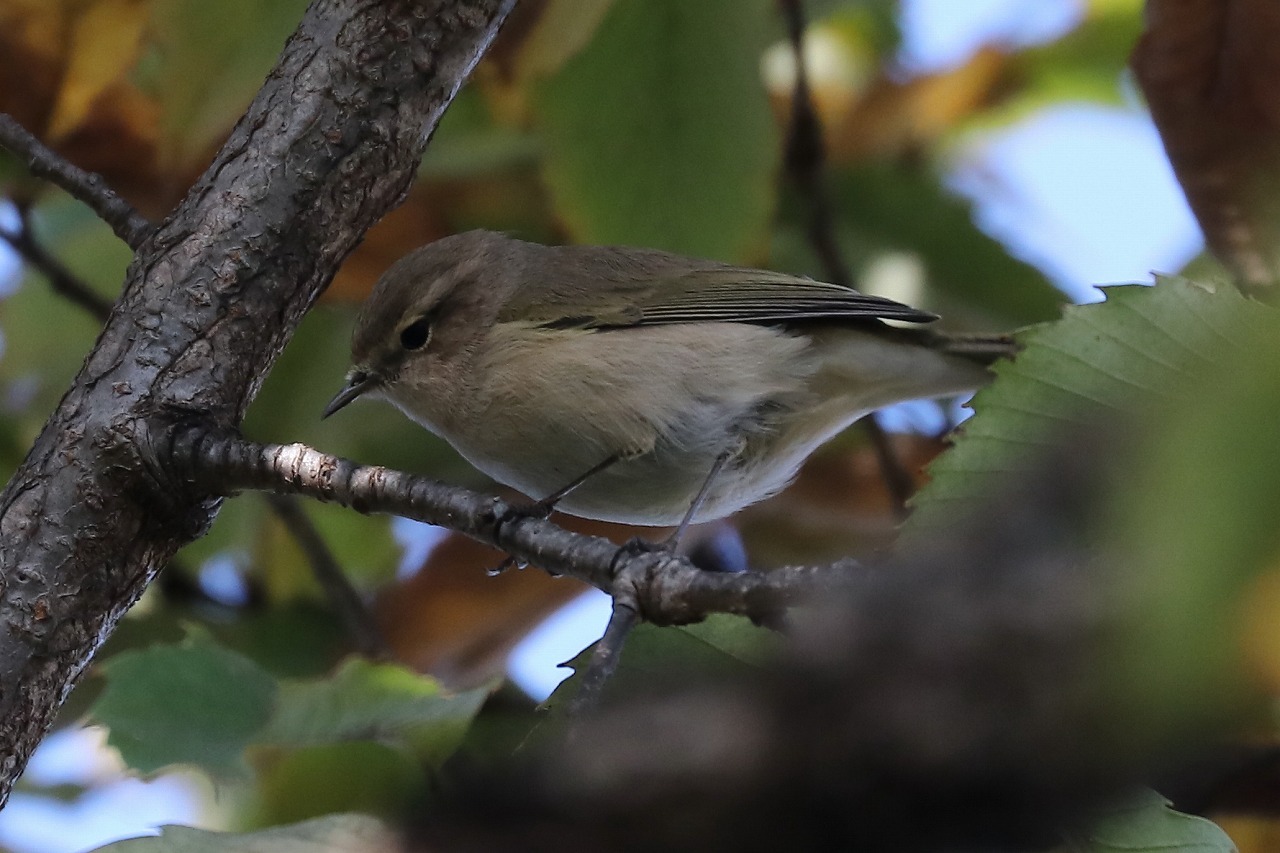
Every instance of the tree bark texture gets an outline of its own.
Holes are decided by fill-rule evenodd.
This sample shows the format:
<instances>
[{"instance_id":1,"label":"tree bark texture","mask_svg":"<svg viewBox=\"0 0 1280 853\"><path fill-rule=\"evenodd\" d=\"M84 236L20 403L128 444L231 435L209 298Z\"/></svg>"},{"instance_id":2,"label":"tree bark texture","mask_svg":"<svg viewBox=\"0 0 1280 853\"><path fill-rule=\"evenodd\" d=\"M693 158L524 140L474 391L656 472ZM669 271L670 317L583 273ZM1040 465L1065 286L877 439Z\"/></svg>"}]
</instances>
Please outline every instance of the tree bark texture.
<instances>
[{"instance_id":1,"label":"tree bark texture","mask_svg":"<svg viewBox=\"0 0 1280 853\"><path fill-rule=\"evenodd\" d=\"M294 328L364 232L405 194L436 122L495 33L515 0L315 0L282 53L279 63L219 154L179 207L143 242L129 268L120 299L80 373L0 498L0 775L0 804L97 646L175 551L209 527L218 501L179 487L149 447L156 422L192 420L235 427Z\"/></svg>"}]
</instances>

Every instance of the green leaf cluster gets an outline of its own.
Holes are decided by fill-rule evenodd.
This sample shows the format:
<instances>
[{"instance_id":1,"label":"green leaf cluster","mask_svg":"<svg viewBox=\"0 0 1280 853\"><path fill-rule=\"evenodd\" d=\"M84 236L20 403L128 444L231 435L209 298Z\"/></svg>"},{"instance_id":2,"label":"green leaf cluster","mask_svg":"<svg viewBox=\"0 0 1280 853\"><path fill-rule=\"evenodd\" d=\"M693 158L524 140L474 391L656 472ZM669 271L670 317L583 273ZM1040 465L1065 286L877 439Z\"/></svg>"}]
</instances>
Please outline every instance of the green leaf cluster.
<instances>
[{"instance_id":1,"label":"green leaf cluster","mask_svg":"<svg viewBox=\"0 0 1280 853\"><path fill-rule=\"evenodd\" d=\"M197 632L180 643L122 652L103 665L105 685L90 712L91 720L108 728L108 742L132 769L148 775L176 765L195 765L225 784L251 784L257 804L254 822L273 823L353 810L393 816L424 792L427 771L438 766L456 749L489 691L482 689L457 694L444 690L436 681L395 665L348 658L334 673L321 677L280 679L250 659Z\"/></svg>"}]
</instances>

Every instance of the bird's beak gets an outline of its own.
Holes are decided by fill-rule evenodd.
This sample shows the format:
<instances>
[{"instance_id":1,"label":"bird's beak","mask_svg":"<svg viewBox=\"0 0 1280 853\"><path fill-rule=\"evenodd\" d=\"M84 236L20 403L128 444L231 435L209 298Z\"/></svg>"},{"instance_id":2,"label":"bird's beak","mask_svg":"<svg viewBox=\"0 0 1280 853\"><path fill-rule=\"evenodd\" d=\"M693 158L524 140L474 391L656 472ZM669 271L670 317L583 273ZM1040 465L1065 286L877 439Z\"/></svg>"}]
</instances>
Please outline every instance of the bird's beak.
<instances>
[{"instance_id":1,"label":"bird's beak","mask_svg":"<svg viewBox=\"0 0 1280 853\"><path fill-rule=\"evenodd\" d=\"M346 406L364 393L376 387L381 383L381 379L376 374L360 369L352 369L347 376L347 384L328 404L321 415L322 419L327 418Z\"/></svg>"}]
</instances>

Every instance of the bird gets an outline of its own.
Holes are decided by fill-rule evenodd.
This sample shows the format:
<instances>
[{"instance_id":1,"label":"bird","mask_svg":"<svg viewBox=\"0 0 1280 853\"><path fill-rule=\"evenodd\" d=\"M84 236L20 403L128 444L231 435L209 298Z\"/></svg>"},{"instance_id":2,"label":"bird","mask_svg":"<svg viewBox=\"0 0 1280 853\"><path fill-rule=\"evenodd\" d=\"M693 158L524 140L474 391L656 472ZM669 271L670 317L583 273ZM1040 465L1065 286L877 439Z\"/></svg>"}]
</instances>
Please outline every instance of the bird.
<instances>
[{"instance_id":1,"label":"bird","mask_svg":"<svg viewBox=\"0 0 1280 853\"><path fill-rule=\"evenodd\" d=\"M382 275L358 314L351 341L351 365L344 386L323 411L326 418L359 398L382 398L446 441L478 470L536 500L535 509L633 525L677 527L673 540L690 524L722 518L784 489L813 451L867 413L900 401L967 394L991 380L990 364L1016 349L1008 337L950 337L918 326L938 319L933 314L836 284L644 248L539 244L480 229L449 236L409 252ZM887 324L886 320L918 324L913 329Z\"/></svg>"}]
</instances>

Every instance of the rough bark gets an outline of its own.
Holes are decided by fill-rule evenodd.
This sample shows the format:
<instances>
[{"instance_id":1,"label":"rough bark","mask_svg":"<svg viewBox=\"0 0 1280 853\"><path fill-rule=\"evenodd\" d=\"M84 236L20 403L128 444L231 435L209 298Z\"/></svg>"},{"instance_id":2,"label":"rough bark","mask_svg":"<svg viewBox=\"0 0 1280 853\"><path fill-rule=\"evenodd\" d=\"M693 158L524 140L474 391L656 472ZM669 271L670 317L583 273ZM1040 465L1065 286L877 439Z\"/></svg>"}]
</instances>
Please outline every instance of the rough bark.
<instances>
[{"instance_id":1,"label":"rough bark","mask_svg":"<svg viewBox=\"0 0 1280 853\"><path fill-rule=\"evenodd\" d=\"M116 307L79 375L0 498L0 764L0 804L93 652L171 554L211 524L218 501L171 488L163 469L149 453L148 425L157 417L190 418L226 427L235 427L297 323L365 231L404 194L435 124L515 0L315 0L254 102L214 161L177 209L140 245Z\"/></svg>"}]
</instances>

